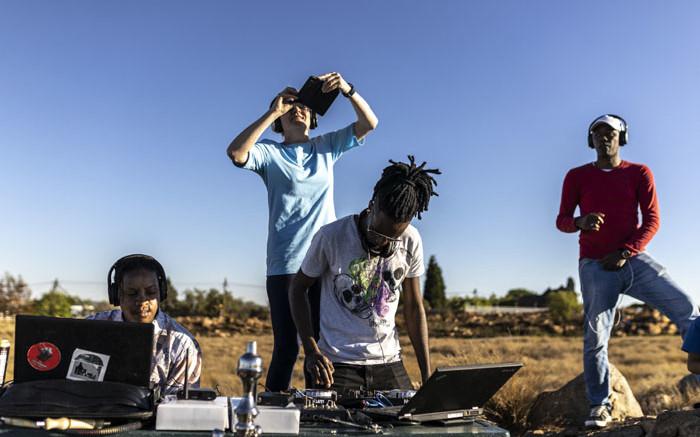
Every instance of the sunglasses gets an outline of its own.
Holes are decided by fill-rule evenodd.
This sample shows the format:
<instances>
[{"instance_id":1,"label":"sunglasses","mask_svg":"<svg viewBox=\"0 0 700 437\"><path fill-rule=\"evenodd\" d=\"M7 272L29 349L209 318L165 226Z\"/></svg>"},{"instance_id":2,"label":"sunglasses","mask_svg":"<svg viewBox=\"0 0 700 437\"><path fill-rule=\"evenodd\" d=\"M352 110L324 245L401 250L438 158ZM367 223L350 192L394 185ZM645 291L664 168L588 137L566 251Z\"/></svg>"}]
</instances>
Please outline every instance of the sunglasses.
<instances>
[{"instance_id":1,"label":"sunglasses","mask_svg":"<svg viewBox=\"0 0 700 437\"><path fill-rule=\"evenodd\" d=\"M400 237L398 238L390 237L374 230L369 227L370 218L372 214L372 212L371 211L367 218L367 234L372 234L376 237L383 239L383 240L396 243L401 242L401 238Z\"/></svg>"}]
</instances>

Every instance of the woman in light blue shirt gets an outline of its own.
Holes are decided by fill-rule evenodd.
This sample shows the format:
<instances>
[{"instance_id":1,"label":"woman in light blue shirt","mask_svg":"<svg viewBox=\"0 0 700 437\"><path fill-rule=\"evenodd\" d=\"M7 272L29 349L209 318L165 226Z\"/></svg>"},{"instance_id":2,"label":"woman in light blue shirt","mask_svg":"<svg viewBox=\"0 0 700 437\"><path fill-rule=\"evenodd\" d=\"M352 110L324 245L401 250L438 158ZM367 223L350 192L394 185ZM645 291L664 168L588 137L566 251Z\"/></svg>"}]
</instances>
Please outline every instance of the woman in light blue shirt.
<instances>
[{"instance_id":1,"label":"woman in light blue shirt","mask_svg":"<svg viewBox=\"0 0 700 437\"><path fill-rule=\"evenodd\" d=\"M293 276L299 269L313 236L320 227L336 219L333 198L333 164L346 151L363 144L365 136L376 127L378 120L368 104L340 74L333 72L318 77L324 81L322 92L329 92L337 89L350 101L357 116L357 121L340 130L311 138L308 131L316 127L317 119L315 112L296 101L297 91L289 86L278 94L267 111L234 139L227 149L227 154L236 166L254 171L262 178L267 188L269 213L267 251L267 277L266 286L270 307L274 339L273 354L267 376L266 389L270 391L288 390L294 365L299 351L296 330L289 307L288 292ZM318 335L318 312L320 283L308 290L315 322L314 332ZM281 134L284 139L281 143L273 140L259 138L271 124L273 131Z\"/></svg>"}]
</instances>

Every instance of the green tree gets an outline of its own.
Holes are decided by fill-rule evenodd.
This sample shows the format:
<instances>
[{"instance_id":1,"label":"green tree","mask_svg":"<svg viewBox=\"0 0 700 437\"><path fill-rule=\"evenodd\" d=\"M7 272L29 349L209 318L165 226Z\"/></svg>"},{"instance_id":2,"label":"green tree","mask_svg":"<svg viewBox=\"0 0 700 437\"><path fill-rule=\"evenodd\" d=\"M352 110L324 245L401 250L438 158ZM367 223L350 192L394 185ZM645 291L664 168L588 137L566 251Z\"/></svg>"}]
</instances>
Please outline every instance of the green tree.
<instances>
[{"instance_id":1,"label":"green tree","mask_svg":"<svg viewBox=\"0 0 700 437\"><path fill-rule=\"evenodd\" d=\"M547 295L547 301L550 313L553 320L560 322L572 321L579 317L582 311L582 305L578 300L575 292L567 290L556 290L558 291L553 291Z\"/></svg>"},{"instance_id":2,"label":"green tree","mask_svg":"<svg viewBox=\"0 0 700 437\"><path fill-rule=\"evenodd\" d=\"M26 307L31 295L31 291L28 286L23 280L20 274L17 278L6 272L4 278L0 279L0 313L7 314L18 314Z\"/></svg>"},{"instance_id":3,"label":"green tree","mask_svg":"<svg viewBox=\"0 0 700 437\"><path fill-rule=\"evenodd\" d=\"M73 298L63 291L53 290L44 294L35 304L35 314L44 316L65 317L71 317L71 306L73 303Z\"/></svg>"},{"instance_id":4,"label":"green tree","mask_svg":"<svg viewBox=\"0 0 700 437\"><path fill-rule=\"evenodd\" d=\"M176 316L185 315L180 301L178 301L178 294L177 290L171 281L169 277L166 278L167 286L167 295L165 300L160 302L160 309L169 315Z\"/></svg>"},{"instance_id":5,"label":"green tree","mask_svg":"<svg viewBox=\"0 0 700 437\"><path fill-rule=\"evenodd\" d=\"M437 263L434 255L432 255L429 260L424 287L424 299L430 304L432 308L443 308L446 304L446 299L445 292L446 288L443 279L441 269Z\"/></svg>"},{"instance_id":6,"label":"green tree","mask_svg":"<svg viewBox=\"0 0 700 437\"><path fill-rule=\"evenodd\" d=\"M575 283L573 278L572 277L568 277L566 286L565 287L566 290L571 291L575 291Z\"/></svg>"}]
</instances>

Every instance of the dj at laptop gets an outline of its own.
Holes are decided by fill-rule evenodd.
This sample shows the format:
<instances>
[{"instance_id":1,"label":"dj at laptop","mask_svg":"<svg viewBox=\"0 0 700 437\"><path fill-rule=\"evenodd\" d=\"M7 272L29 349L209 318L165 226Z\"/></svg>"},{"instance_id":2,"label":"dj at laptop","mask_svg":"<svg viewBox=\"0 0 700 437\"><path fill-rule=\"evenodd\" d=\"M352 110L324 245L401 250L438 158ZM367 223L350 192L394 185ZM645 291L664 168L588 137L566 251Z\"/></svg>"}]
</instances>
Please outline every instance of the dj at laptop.
<instances>
[{"instance_id":1,"label":"dj at laptop","mask_svg":"<svg viewBox=\"0 0 700 437\"><path fill-rule=\"evenodd\" d=\"M419 233L410 223L413 217L427 210L435 181L431 175L440 172L416 165L411 155L410 163L394 162L384 169L368 207L358 215L347 216L323 227L316 233L300 269L293 280L290 290L290 306L305 352L305 370L316 383L316 388L380 390L413 388L402 362L394 315L398 309L400 289L403 289L404 314L407 329L424 381L430 376L430 369L427 322L421 298L419 277L424 271L422 245ZM318 343L314 340L307 290L317 279L321 281L320 336Z\"/></svg>"},{"instance_id":2,"label":"dj at laptop","mask_svg":"<svg viewBox=\"0 0 700 437\"><path fill-rule=\"evenodd\" d=\"M199 387L202 359L200 346L192 334L180 324L160 310L160 304L167 296L167 283L164 269L158 261L147 255L133 254L119 259L110 269L108 275L108 290L109 300L112 305L120 306L120 309L94 314L87 319L150 323L154 324L154 350L152 358L151 384L160 386L162 395L173 394L184 386L186 379L186 361L189 356L189 369L187 377L191 387Z\"/></svg>"}]
</instances>

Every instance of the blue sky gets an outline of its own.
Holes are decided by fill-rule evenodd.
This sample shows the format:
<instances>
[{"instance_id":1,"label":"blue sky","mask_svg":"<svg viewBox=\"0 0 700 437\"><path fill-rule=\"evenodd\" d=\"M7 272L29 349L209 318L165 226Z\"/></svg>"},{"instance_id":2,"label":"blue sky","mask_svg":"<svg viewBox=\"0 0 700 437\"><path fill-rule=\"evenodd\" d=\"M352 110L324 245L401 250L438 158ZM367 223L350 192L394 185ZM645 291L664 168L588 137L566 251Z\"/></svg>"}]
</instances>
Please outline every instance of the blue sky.
<instances>
[{"instance_id":1,"label":"blue sky","mask_svg":"<svg viewBox=\"0 0 700 437\"><path fill-rule=\"evenodd\" d=\"M426 259L434 254L443 270L448 295L504 293L519 286L540 292L577 276L577 235L560 233L554 226L565 171L596 158L586 144L586 127L598 115L609 112L624 115L630 126L630 142L622 151L623 159L648 164L655 174L661 209L661 229L647 249L698 302L700 285L696 255L699 182L695 175L700 161L698 107L700 100L700 4L694 2L431 1L287 2L201 1L15 1L0 2L0 200L0 271L22 276L38 297L56 277L70 293L97 299L106 298L106 271L117 258L137 251L158 257L178 289L219 287L226 277L237 296L265 303L264 283L267 212L265 188L258 175L235 168L224 153L231 139L265 111L273 96L287 85L300 87L308 76L338 70L367 99L381 122L362 147L343 156L336 166L336 210L338 217L357 212L367 204L374 184L389 159L405 160L408 153L443 172L429 210L416 225L423 236ZM350 104L340 97L319 124L318 134L340 128L355 120Z\"/></svg>"}]
</instances>

